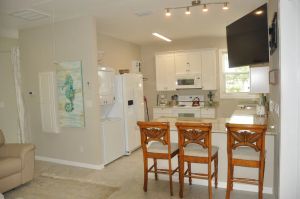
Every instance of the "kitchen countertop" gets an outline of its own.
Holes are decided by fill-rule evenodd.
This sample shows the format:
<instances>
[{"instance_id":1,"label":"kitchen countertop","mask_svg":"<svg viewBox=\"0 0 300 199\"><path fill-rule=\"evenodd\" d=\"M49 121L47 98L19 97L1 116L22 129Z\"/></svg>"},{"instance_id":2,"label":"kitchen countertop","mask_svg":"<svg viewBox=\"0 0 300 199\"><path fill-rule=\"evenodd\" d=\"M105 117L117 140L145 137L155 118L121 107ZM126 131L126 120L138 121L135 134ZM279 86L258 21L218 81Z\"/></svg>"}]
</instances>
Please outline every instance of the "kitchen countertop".
<instances>
[{"instance_id":1,"label":"kitchen countertop","mask_svg":"<svg viewBox=\"0 0 300 199\"><path fill-rule=\"evenodd\" d=\"M245 109L243 110L238 110L234 111L234 112L230 118L225 118L221 117L213 119L197 118L191 118L169 117L161 117L157 119L153 120L155 121L162 122L169 122L170 124L170 129L173 130L177 130L175 124L177 122L203 122L212 123L212 132L215 133L226 133L225 123L248 124L259 124L257 125L267 124L267 117L261 117L256 115L255 113L256 113L255 109ZM268 125L267 135L276 135L276 132Z\"/></svg>"},{"instance_id":2,"label":"kitchen countertop","mask_svg":"<svg viewBox=\"0 0 300 199\"><path fill-rule=\"evenodd\" d=\"M198 106L173 106L168 105L164 106L153 106L153 108L192 108L196 109L199 108L197 109L206 108L216 108L216 106L206 106L202 107Z\"/></svg>"}]
</instances>

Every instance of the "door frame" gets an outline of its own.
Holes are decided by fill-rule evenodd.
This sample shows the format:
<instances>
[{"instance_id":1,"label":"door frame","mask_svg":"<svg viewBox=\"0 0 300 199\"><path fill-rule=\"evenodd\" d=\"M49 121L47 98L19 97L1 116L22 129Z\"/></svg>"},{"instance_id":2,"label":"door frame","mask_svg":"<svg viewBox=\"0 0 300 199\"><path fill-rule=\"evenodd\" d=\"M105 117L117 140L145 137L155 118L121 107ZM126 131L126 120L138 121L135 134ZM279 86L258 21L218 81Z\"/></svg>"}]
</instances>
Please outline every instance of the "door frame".
<instances>
[{"instance_id":1,"label":"door frame","mask_svg":"<svg viewBox=\"0 0 300 199\"><path fill-rule=\"evenodd\" d=\"M298 0L279 0L280 24L279 34L280 44L280 64L281 92L280 129L280 158L279 189L279 199L293 199L300 198L300 184L299 180L300 174L300 136L299 132L300 114L300 98L299 94L300 86L300 60L299 56L300 48L300 1Z\"/></svg>"}]
</instances>

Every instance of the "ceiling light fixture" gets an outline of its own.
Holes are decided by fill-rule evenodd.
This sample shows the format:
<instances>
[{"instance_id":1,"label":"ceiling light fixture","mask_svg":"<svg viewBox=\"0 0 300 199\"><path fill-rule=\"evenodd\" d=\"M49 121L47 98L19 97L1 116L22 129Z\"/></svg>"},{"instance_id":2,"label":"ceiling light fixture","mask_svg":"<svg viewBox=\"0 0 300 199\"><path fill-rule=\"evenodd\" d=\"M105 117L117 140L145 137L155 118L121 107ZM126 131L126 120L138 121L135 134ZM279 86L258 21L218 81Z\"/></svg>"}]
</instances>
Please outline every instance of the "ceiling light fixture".
<instances>
[{"instance_id":1,"label":"ceiling light fixture","mask_svg":"<svg viewBox=\"0 0 300 199\"><path fill-rule=\"evenodd\" d=\"M229 8L228 6L229 2L212 2L206 3L208 2L202 3L201 4L201 0L192 0L190 5L186 6L176 7L171 7L165 8L166 12L165 16L171 16L171 10L182 9L186 9L185 13L186 15L190 15L191 13L190 8L198 6L203 6L202 12L206 12L208 11L208 5L223 5L222 9L224 10L228 10Z\"/></svg>"},{"instance_id":2,"label":"ceiling light fixture","mask_svg":"<svg viewBox=\"0 0 300 199\"><path fill-rule=\"evenodd\" d=\"M152 35L157 37L165 41L169 42L173 41L172 40L162 35L155 32L153 33L152 34Z\"/></svg>"},{"instance_id":3,"label":"ceiling light fixture","mask_svg":"<svg viewBox=\"0 0 300 199\"><path fill-rule=\"evenodd\" d=\"M224 2L224 5L222 9L224 10L228 10L229 9L227 1L225 4Z\"/></svg>"},{"instance_id":4,"label":"ceiling light fixture","mask_svg":"<svg viewBox=\"0 0 300 199\"><path fill-rule=\"evenodd\" d=\"M189 7L187 7L185 13L186 15L190 15L191 13Z\"/></svg>"},{"instance_id":5,"label":"ceiling light fixture","mask_svg":"<svg viewBox=\"0 0 300 199\"><path fill-rule=\"evenodd\" d=\"M206 3L205 5L204 3L202 11L205 12L209 11L208 10Z\"/></svg>"},{"instance_id":6,"label":"ceiling light fixture","mask_svg":"<svg viewBox=\"0 0 300 199\"><path fill-rule=\"evenodd\" d=\"M257 15L259 15L263 14L263 11L262 10L259 10L255 11L256 16Z\"/></svg>"},{"instance_id":7,"label":"ceiling light fixture","mask_svg":"<svg viewBox=\"0 0 300 199\"><path fill-rule=\"evenodd\" d=\"M168 17L169 16L171 16L171 13L169 8L167 8L166 11L165 15Z\"/></svg>"}]
</instances>

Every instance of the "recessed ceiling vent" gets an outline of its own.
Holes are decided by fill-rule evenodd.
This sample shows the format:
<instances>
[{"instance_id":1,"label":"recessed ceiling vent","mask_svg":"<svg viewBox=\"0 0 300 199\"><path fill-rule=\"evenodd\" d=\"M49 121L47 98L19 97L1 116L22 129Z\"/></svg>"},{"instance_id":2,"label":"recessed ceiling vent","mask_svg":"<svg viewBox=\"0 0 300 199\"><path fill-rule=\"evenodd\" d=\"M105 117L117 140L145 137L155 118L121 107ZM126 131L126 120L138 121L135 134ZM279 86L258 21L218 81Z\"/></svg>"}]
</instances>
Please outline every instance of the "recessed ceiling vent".
<instances>
[{"instance_id":1,"label":"recessed ceiling vent","mask_svg":"<svg viewBox=\"0 0 300 199\"><path fill-rule=\"evenodd\" d=\"M143 17L148 16L152 14L152 11L148 10L144 11L138 11L134 13L135 15L139 17Z\"/></svg>"},{"instance_id":2,"label":"recessed ceiling vent","mask_svg":"<svg viewBox=\"0 0 300 199\"><path fill-rule=\"evenodd\" d=\"M50 15L36 10L30 9L23 9L25 10L21 10L14 12L8 14L10 15L17 18L29 21L35 21L43 19L50 17Z\"/></svg>"}]
</instances>

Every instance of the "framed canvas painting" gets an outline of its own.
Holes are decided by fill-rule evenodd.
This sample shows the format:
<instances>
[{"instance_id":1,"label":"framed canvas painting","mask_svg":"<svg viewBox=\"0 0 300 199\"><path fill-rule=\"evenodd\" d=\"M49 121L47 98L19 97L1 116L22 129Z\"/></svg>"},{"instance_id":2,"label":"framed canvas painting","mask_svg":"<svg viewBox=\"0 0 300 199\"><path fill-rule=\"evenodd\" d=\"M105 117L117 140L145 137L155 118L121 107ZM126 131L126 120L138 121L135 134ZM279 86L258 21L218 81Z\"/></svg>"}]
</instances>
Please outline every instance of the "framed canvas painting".
<instances>
[{"instance_id":1,"label":"framed canvas painting","mask_svg":"<svg viewBox=\"0 0 300 199\"><path fill-rule=\"evenodd\" d=\"M82 70L81 61L71 61L69 62L62 62L58 63L57 69L57 73L56 78L57 78L58 96L58 105L59 123L61 127L72 127L83 128L85 125L84 104L83 93L82 74Z\"/></svg>"}]
</instances>

